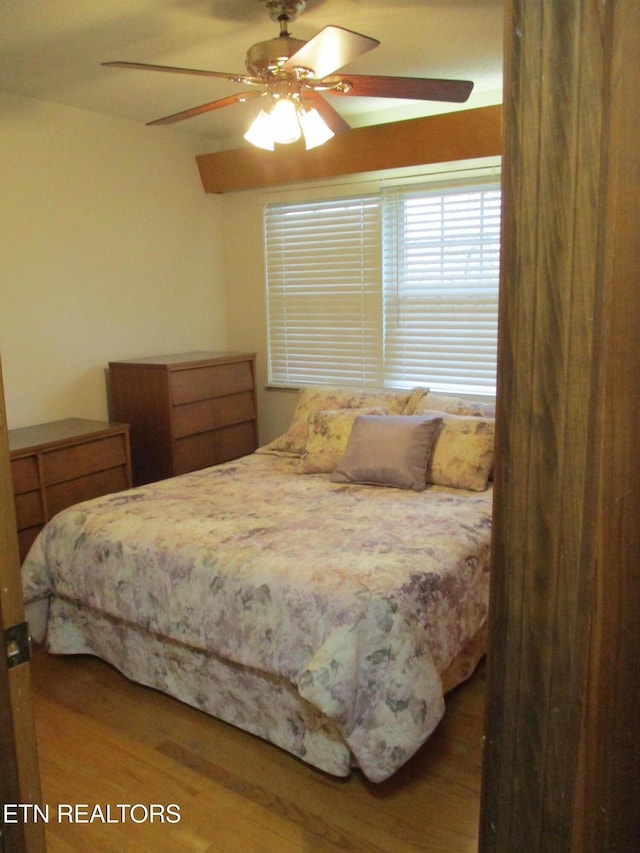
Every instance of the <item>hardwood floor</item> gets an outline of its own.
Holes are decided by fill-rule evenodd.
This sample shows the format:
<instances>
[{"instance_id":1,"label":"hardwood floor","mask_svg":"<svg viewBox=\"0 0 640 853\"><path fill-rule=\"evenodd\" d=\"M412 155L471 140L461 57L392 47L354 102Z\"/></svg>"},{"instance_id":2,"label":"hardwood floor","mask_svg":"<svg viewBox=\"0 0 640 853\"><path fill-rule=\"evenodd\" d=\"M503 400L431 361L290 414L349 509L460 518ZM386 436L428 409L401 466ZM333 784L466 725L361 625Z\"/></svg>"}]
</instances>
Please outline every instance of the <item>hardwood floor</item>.
<instances>
[{"instance_id":1,"label":"hardwood floor","mask_svg":"<svg viewBox=\"0 0 640 853\"><path fill-rule=\"evenodd\" d=\"M424 748L387 782L374 786L356 771L346 780L336 779L309 767L283 751L152 690L130 683L109 665L90 657L53 657L36 648L32 668L34 702L44 802L49 808L46 835L49 853L89 850L134 853L275 853L349 851L404 853L471 853L477 849L485 679L484 663L468 683L450 694L446 717ZM159 806L178 805L180 822L162 822ZM84 822L70 822L63 807L85 804ZM158 807L152 823L148 818L151 804ZM90 821L92 809L98 804L102 810ZM116 805L138 806L122 813ZM65 812L58 821L59 803Z\"/></svg>"}]
</instances>

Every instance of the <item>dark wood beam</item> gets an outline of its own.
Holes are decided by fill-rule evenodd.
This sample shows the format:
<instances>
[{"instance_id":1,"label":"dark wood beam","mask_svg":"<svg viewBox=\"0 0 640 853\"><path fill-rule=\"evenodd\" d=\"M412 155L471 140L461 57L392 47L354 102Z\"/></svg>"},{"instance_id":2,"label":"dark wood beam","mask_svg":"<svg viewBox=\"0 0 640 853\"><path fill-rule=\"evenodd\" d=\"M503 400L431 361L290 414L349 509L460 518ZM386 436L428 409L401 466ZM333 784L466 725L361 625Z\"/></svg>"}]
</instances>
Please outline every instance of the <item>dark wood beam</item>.
<instances>
[{"instance_id":1,"label":"dark wood beam","mask_svg":"<svg viewBox=\"0 0 640 853\"><path fill-rule=\"evenodd\" d=\"M355 129L335 136L323 146L307 151L302 143L278 147L274 153L251 147L200 155L196 158L205 192L222 193L381 170L499 155L501 151L501 129L502 107L498 105Z\"/></svg>"}]
</instances>

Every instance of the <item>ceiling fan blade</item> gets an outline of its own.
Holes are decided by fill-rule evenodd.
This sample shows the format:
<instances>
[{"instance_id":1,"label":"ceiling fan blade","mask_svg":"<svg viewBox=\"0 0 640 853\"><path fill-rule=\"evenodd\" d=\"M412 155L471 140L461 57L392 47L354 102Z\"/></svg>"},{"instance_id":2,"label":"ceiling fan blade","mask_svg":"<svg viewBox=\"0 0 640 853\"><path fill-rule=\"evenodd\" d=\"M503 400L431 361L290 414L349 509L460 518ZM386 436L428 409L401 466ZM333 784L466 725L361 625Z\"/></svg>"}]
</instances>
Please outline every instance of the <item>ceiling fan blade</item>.
<instances>
[{"instance_id":1,"label":"ceiling fan blade","mask_svg":"<svg viewBox=\"0 0 640 853\"><path fill-rule=\"evenodd\" d=\"M292 71L297 67L311 69L315 79L321 79L342 67L357 57L380 45L380 41L337 26L328 26L324 28L288 59L284 66L285 71Z\"/></svg>"},{"instance_id":2,"label":"ceiling fan blade","mask_svg":"<svg viewBox=\"0 0 640 853\"><path fill-rule=\"evenodd\" d=\"M246 92L240 93L210 102L176 113L148 122L149 126L170 124L201 115L211 111L237 103L244 102L255 97L261 96L263 93L255 90L251 90Z\"/></svg>"},{"instance_id":3,"label":"ceiling fan blade","mask_svg":"<svg viewBox=\"0 0 640 853\"><path fill-rule=\"evenodd\" d=\"M136 70L144 70L212 77L224 78L234 82L261 85L263 81L259 78L240 74L178 67L123 61L112 61L100 63L106 67L113 67Z\"/></svg>"},{"instance_id":4,"label":"ceiling fan blade","mask_svg":"<svg viewBox=\"0 0 640 853\"><path fill-rule=\"evenodd\" d=\"M305 90L303 96L303 101L310 100L327 125L334 133L341 133L350 130L350 126L342 116L317 92L313 90Z\"/></svg>"},{"instance_id":5,"label":"ceiling fan blade","mask_svg":"<svg viewBox=\"0 0 640 853\"><path fill-rule=\"evenodd\" d=\"M366 97L377 98L375 97L421 100L431 100L463 103L467 100L473 88L473 82L469 81L432 78L415 78L386 76L348 75L333 75L322 82L329 84L340 82L351 85L346 91L330 90L330 94Z\"/></svg>"}]
</instances>

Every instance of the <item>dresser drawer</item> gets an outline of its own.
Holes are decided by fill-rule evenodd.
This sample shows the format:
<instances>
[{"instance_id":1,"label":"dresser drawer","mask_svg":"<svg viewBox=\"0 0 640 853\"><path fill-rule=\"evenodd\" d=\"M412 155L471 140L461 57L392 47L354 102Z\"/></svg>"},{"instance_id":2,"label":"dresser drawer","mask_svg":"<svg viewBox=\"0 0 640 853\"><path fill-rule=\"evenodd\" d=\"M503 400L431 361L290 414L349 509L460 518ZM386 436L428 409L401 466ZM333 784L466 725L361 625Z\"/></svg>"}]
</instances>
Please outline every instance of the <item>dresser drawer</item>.
<instances>
[{"instance_id":1,"label":"dresser drawer","mask_svg":"<svg viewBox=\"0 0 640 853\"><path fill-rule=\"evenodd\" d=\"M23 561L36 538L39 532L42 530L43 524L21 530L18 530L18 541L20 560Z\"/></svg>"},{"instance_id":2,"label":"dresser drawer","mask_svg":"<svg viewBox=\"0 0 640 853\"><path fill-rule=\"evenodd\" d=\"M64 509L82 501L123 490L129 488L128 475L125 467L108 469L50 486L47 493L49 515L52 516Z\"/></svg>"},{"instance_id":3,"label":"dresser drawer","mask_svg":"<svg viewBox=\"0 0 640 853\"><path fill-rule=\"evenodd\" d=\"M179 439L174 444L174 474L181 474L212 466L216 464L215 432L213 430Z\"/></svg>"},{"instance_id":4,"label":"dresser drawer","mask_svg":"<svg viewBox=\"0 0 640 853\"><path fill-rule=\"evenodd\" d=\"M174 454L176 475L207 467L252 453L255 448L255 427L253 421L239 424L194 435L180 439L176 441Z\"/></svg>"},{"instance_id":5,"label":"dresser drawer","mask_svg":"<svg viewBox=\"0 0 640 853\"><path fill-rule=\"evenodd\" d=\"M39 475L37 457L36 455L11 460L11 465L14 493L18 494L35 490L39 488Z\"/></svg>"},{"instance_id":6,"label":"dresser drawer","mask_svg":"<svg viewBox=\"0 0 640 853\"><path fill-rule=\"evenodd\" d=\"M43 454L42 460L44 481L46 485L51 485L94 472L126 464L126 440L124 435L113 435L67 447L53 450Z\"/></svg>"},{"instance_id":7,"label":"dresser drawer","mask_svg":"<svg viewBox=\"0 0 640 853\"><path fill-rule=\"evenodd\" d=\"M174 407L174 434L178 438L210 430L228 426L236 423L256 419L253 392L245 392L178 406Z\"/></svg>"},{"instance_id":8,"label":"dresser drawer","mask_svg":"<svg viewBox=\"0 0 640 853\"><path fill-rule=\"evenodd\" d=\"M17 526L19 530L28 528L44 522L45 518L40 489L34 491L15 494L15 505L17 522Z\"/></svg>"},{"instance_id":9,"label":"dresser drawer","mask_svg":"<svg viewBox=\"0 0 640 853\"><path fill-rule=\"evenodd\" d=\"M171 399L174 406L214 397L218 397L241 391L253 391L254 383L250 361L242 361L234 363L217 365L209 365L186 370L174 371L171 375Z\"/></svg>"},{"instance_id":10,"label":"dresser drawer","mask_svg":"<svg viewBox=\"0 0 640 853\"><path fill-rule=\"evenodd\" d=\"M8 431L20 559L24 559L37 534L53 515L75 503L105 494L130 488L132 484L129 445L129 429L128 424L75 418L60 420L16 429Z\"/></svg>"},{"instance_id":11,"label":"dresser drawer","mask_svg":"<svg viewBox=\"0 0 640 853\"><path fill-rule=\"evenodd\" d=\"M217 460L220 463L253 453L256 447L255 424L251 422L248 422L218 430L216 434L217 438L216 450Z\"/></svg>"}]
</instances>

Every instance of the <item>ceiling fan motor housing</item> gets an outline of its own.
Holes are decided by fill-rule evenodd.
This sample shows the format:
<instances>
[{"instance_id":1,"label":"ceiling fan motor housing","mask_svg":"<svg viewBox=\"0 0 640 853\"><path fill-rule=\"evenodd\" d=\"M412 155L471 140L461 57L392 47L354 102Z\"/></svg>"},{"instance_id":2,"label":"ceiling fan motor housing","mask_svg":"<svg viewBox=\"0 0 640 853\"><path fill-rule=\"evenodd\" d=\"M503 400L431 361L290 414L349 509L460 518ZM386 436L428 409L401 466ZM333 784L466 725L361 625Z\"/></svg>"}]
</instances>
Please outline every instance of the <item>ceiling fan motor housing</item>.
<instances>
[{"instance_id":1,"label":"ceiling fan motor housing","mask_svg":"<svg viewBox=\"0 0 640 853\"><path fill-rule=\"evenodd\" d=\"M289 58L304 46L306 42L287 35L286 37L278 37L255 44L248 49L246 57L246 68L250 74L266 80L278 75L280 71L285 76L283 67Z\"/></svg>"}]
</instances>

